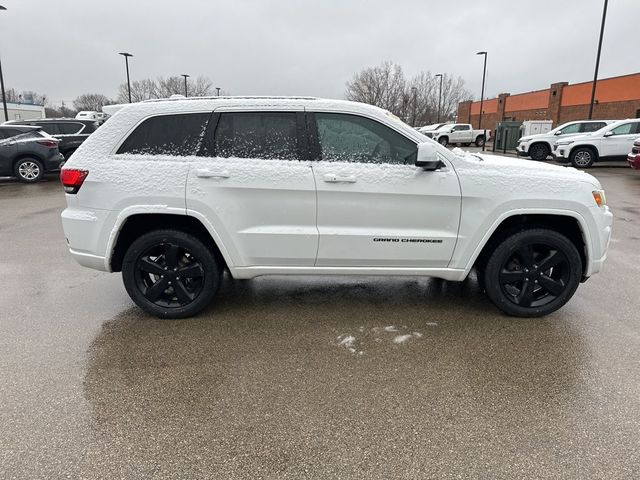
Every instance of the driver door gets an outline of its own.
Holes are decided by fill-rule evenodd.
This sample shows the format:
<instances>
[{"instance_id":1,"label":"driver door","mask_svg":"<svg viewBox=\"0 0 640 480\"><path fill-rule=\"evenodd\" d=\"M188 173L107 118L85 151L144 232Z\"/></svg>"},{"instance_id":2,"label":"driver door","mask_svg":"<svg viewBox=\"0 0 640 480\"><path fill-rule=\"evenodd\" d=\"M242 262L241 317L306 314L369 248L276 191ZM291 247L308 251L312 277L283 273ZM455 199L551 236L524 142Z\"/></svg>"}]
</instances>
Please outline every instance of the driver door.
<instances>
[{"instance_id":1,"label":"driver door","mask_svg":"<svg viewBox=\"0 0 640 480\"><path fill-rule=\"evenodd\" d=\"M446 267L450 261L456 241L460 215L461 195L458 179L452 168L446 166L437 171L427 171L415 166L417 147L416 143L391 127L373 119L353 114L316 112L307 115L311 141L312 165L317 191L317 223L319 238L316 266L335 267L403 267L407 268Z\"/></svg>"}]
</instances>

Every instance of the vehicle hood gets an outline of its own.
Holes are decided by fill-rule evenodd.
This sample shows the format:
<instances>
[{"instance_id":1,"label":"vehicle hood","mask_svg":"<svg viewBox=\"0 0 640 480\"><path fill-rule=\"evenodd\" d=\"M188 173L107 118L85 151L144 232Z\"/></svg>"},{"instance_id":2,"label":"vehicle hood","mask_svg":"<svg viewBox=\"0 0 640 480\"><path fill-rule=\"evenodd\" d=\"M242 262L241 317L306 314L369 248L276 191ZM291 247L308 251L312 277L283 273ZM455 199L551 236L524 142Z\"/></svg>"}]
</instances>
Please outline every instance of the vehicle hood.
<instances>
[{"instance_id":1,"label":"vehicle hood","mask_svg":"<svg viewBox=\"0 0 640 480\"><path fill-rule=\"evenodd\" d=\"M456 156L454 163L454 168L461 173L478 176L489 182L505 184L505 188L518 188L536 184L543 184L555 189L561 189L565 186L579 182L587 183L597 189L601 188L600 182L593 176L572 167L553 165L542 162L503 156L464 152L457 148L452 151Z\"/></svg>"},{"instance_id":2,"label":"vehicle hood","mask_svg":"<svg viewBox=\"0 0 640 480\"><path fill-rule=\"evenodd\" d=\"M542 133L538 134L529 135L521 137L520 137L519 141L522 142L538 139L551 137L555 137L555 135L551 135L548 133Z\"/></svg>"}]
</instances>

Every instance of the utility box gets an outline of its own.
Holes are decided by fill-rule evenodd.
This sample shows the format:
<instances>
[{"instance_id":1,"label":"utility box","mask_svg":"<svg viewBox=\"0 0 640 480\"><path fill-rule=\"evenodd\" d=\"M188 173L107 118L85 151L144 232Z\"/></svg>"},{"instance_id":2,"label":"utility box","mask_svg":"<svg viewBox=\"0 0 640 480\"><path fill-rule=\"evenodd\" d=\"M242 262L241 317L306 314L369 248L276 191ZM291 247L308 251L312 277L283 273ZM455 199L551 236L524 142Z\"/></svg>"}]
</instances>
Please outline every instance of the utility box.
<instances>
[{"instance_id":1,"label":"utility box","mask_svg":"<svg viewBox=\"0 0 640 480\"><path fill-rule=\"evenodd\" d=\"M494 140L494 150L513 150L516 148L519 138L521 137L520 130L523 122L513 121L503 121L497 123L496 130L496 136Z\"/></svg>"},{"instance_id":2,"label":"utility box","mask_svg":"<svg viewBox=\"0 0 640 480\"><path fill-rule=\"evenodd\" d=\"M552 128L552 120L530 120L523 122L521 127L520 136L527 136L531 135L548 133Z\"/></svg>"}]
</instances>

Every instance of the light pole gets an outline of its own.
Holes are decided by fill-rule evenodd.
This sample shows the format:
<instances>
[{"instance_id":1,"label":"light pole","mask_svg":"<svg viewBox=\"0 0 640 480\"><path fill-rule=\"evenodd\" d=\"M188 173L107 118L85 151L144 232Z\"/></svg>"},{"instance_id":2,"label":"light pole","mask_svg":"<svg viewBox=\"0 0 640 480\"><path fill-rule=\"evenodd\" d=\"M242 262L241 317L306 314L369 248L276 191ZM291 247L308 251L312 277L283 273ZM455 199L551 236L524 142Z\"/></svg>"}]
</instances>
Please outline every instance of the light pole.
<instances>
[{"instance_id":1,"label":"light pole","mask_svg":"<svg viewBox=\"0 0 640 480\"><path fill-rule=\"evenodd\" d=\"M5 118L5 122L9 120L8 115L8 111L6 97L4 82L2 70L1 59L0 61L0 87L2 95L3 105L4 114ZM2 11L6 10L6 7L0 5L0 11Z\"/></svg>"},{"instance_id":2,"label":"light pole","mask_svg":"<svg viewBox=\"0 0 640 480\"><path fill-rule=\"evenodd\" d=\"M412 126L415 127L416 119L416 113L417 93L417 88L415 87L411 87L411 89L413 93L413 113Z\"/></svg>"},{"instance_id":3,"label":"light pole","mask_svg":"<svg viewBox=\"0 0 640 480\"><path fill-rule=\"evenodd\" d=\"M482 81L481 94L479 121L478 129L482 129L483 102L485 85L486 74L487 54L486 50L485 51L477 52L477 55L484 55L483 77ZM486 136L486 130L482 147L483 152L485 150Z\"/></svg>"},{"instance_id":4,"label":"light pole","mask_svg":"<svg viewBox=\"0 0 640 480\"><path fill-rule=\"evenodd\" d=\"M188 97L187 79L187 78L191 76L187 74L181 74L182 77L184 77L184 83L185 93L185 97Z\"/></svg>"},{"instance_id":5,"label":"light pole","mask_svg":"<svg viewBox=\"0 0 640 480\"><path fill-rule=\"evenodd\" d=\"M217 96L219 97L220 96L220 92L221 88L220 87L216 87Z\"/></svg>"},{"instance_id":6,"label":"light pole","mask_svg":"<svg viewBox=\"0 0 640 480\"><path fill-rule=\"evenodd\" d=\"M443 74L436 74L435 77L440 77L439 96L438 104L437 119L437 123L440 123L441 108L442 88L443 78Z\"/></svg>"},{"instance_id":7,"label":"light pole","mask_svg":"<svg viewBox=\"0 0 640 480\"><path fill-rule=\"evenodd\" d=\"M593 110L595 98L596 88L602 45L608 4L608 0L605 0L604 3L599 41L596 60L594 77L591 96L588 119L592 119Z\"/></svg>"},{"instance_id":8,"label":"light pole","mask_svg":"<svg viewBox=\"0 0 640 480\"><path fill-rule=\"evenodd\" d=\"M128 93L129 103L132 103L131 91L130 78L129 71L128 58L133 56L132 54L125 52L120 52L119 54L125 57L126 68L127 78Z\"/></svg>"}]
</instances>

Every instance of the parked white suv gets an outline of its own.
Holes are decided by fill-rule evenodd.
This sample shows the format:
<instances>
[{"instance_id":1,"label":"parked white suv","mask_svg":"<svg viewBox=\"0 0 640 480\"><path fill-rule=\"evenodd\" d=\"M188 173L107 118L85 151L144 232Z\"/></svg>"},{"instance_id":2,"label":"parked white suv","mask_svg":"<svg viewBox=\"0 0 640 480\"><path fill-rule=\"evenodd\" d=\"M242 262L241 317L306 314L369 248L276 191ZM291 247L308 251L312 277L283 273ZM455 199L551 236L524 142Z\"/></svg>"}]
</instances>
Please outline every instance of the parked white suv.
<instances>
[{"instance_id":1,"label":"parked white suv","mask_svg":"<svg viewBox=\"0 0 640 480\"><path fill-rule=\"evenodd\" d=\"M611 120L584 120L565 123L546 133L524 136L519 139L516 149L519 156L528 156L535 160L544 160L553 152L556 142L565 137L584 135L594 132L614 122Z\"/></svg>"},{"instance_id":2,"label":"parked white suv","mask_svg":"<svg viewBox=\"0 0 640 480\"><path fill-rule=\"evenodd\" d=\"M561 162L571 162L573 166L580 168L587 168L592 166L595 161L626 160L628 154L632 149L634 141L640 133L640 119L629 119L612 123L591 134L584 136L571 136L558 141L553 152L556 159Z\"/></svg>"},{"instance_id":3,"label":"parked white suv","mask_svg":"<svg viewBox=\"0 0 640 480\"><path fill-rule=\"evenodd\" d=\"M573 295L580 281L602 269L611 232L612 217L597 179L583 172L550 165L534 166L523 160L470 154L441 147L382 109L358 103L310 98L248 98L216 97L150 101L125 106L77 150L60 173L68 204L61 217L71 253L80 264L104 271L121 271L125 286L132 299L143 309L158 317L176 318L194 315L208 305L217 291L223 269L239 280L268 274L369 275L420 275L462 282L474 267L490 298L501 310L516 316L540 316L560 308Z\"/></svg>"},{"instance_id":4,"label":"parked white suv","mask_svg":"<svg viewBox=\"0 0 640 480\"><path fill-rule=\"evenodd\" d=\"M473 143L477 146L481 146L490 138L491 130L473 130L471 124L447 124L432 132L423 132L429 137L444 146L451 144L455 144L467 146L471 145Z\"/></svg>"}]
</instances>

